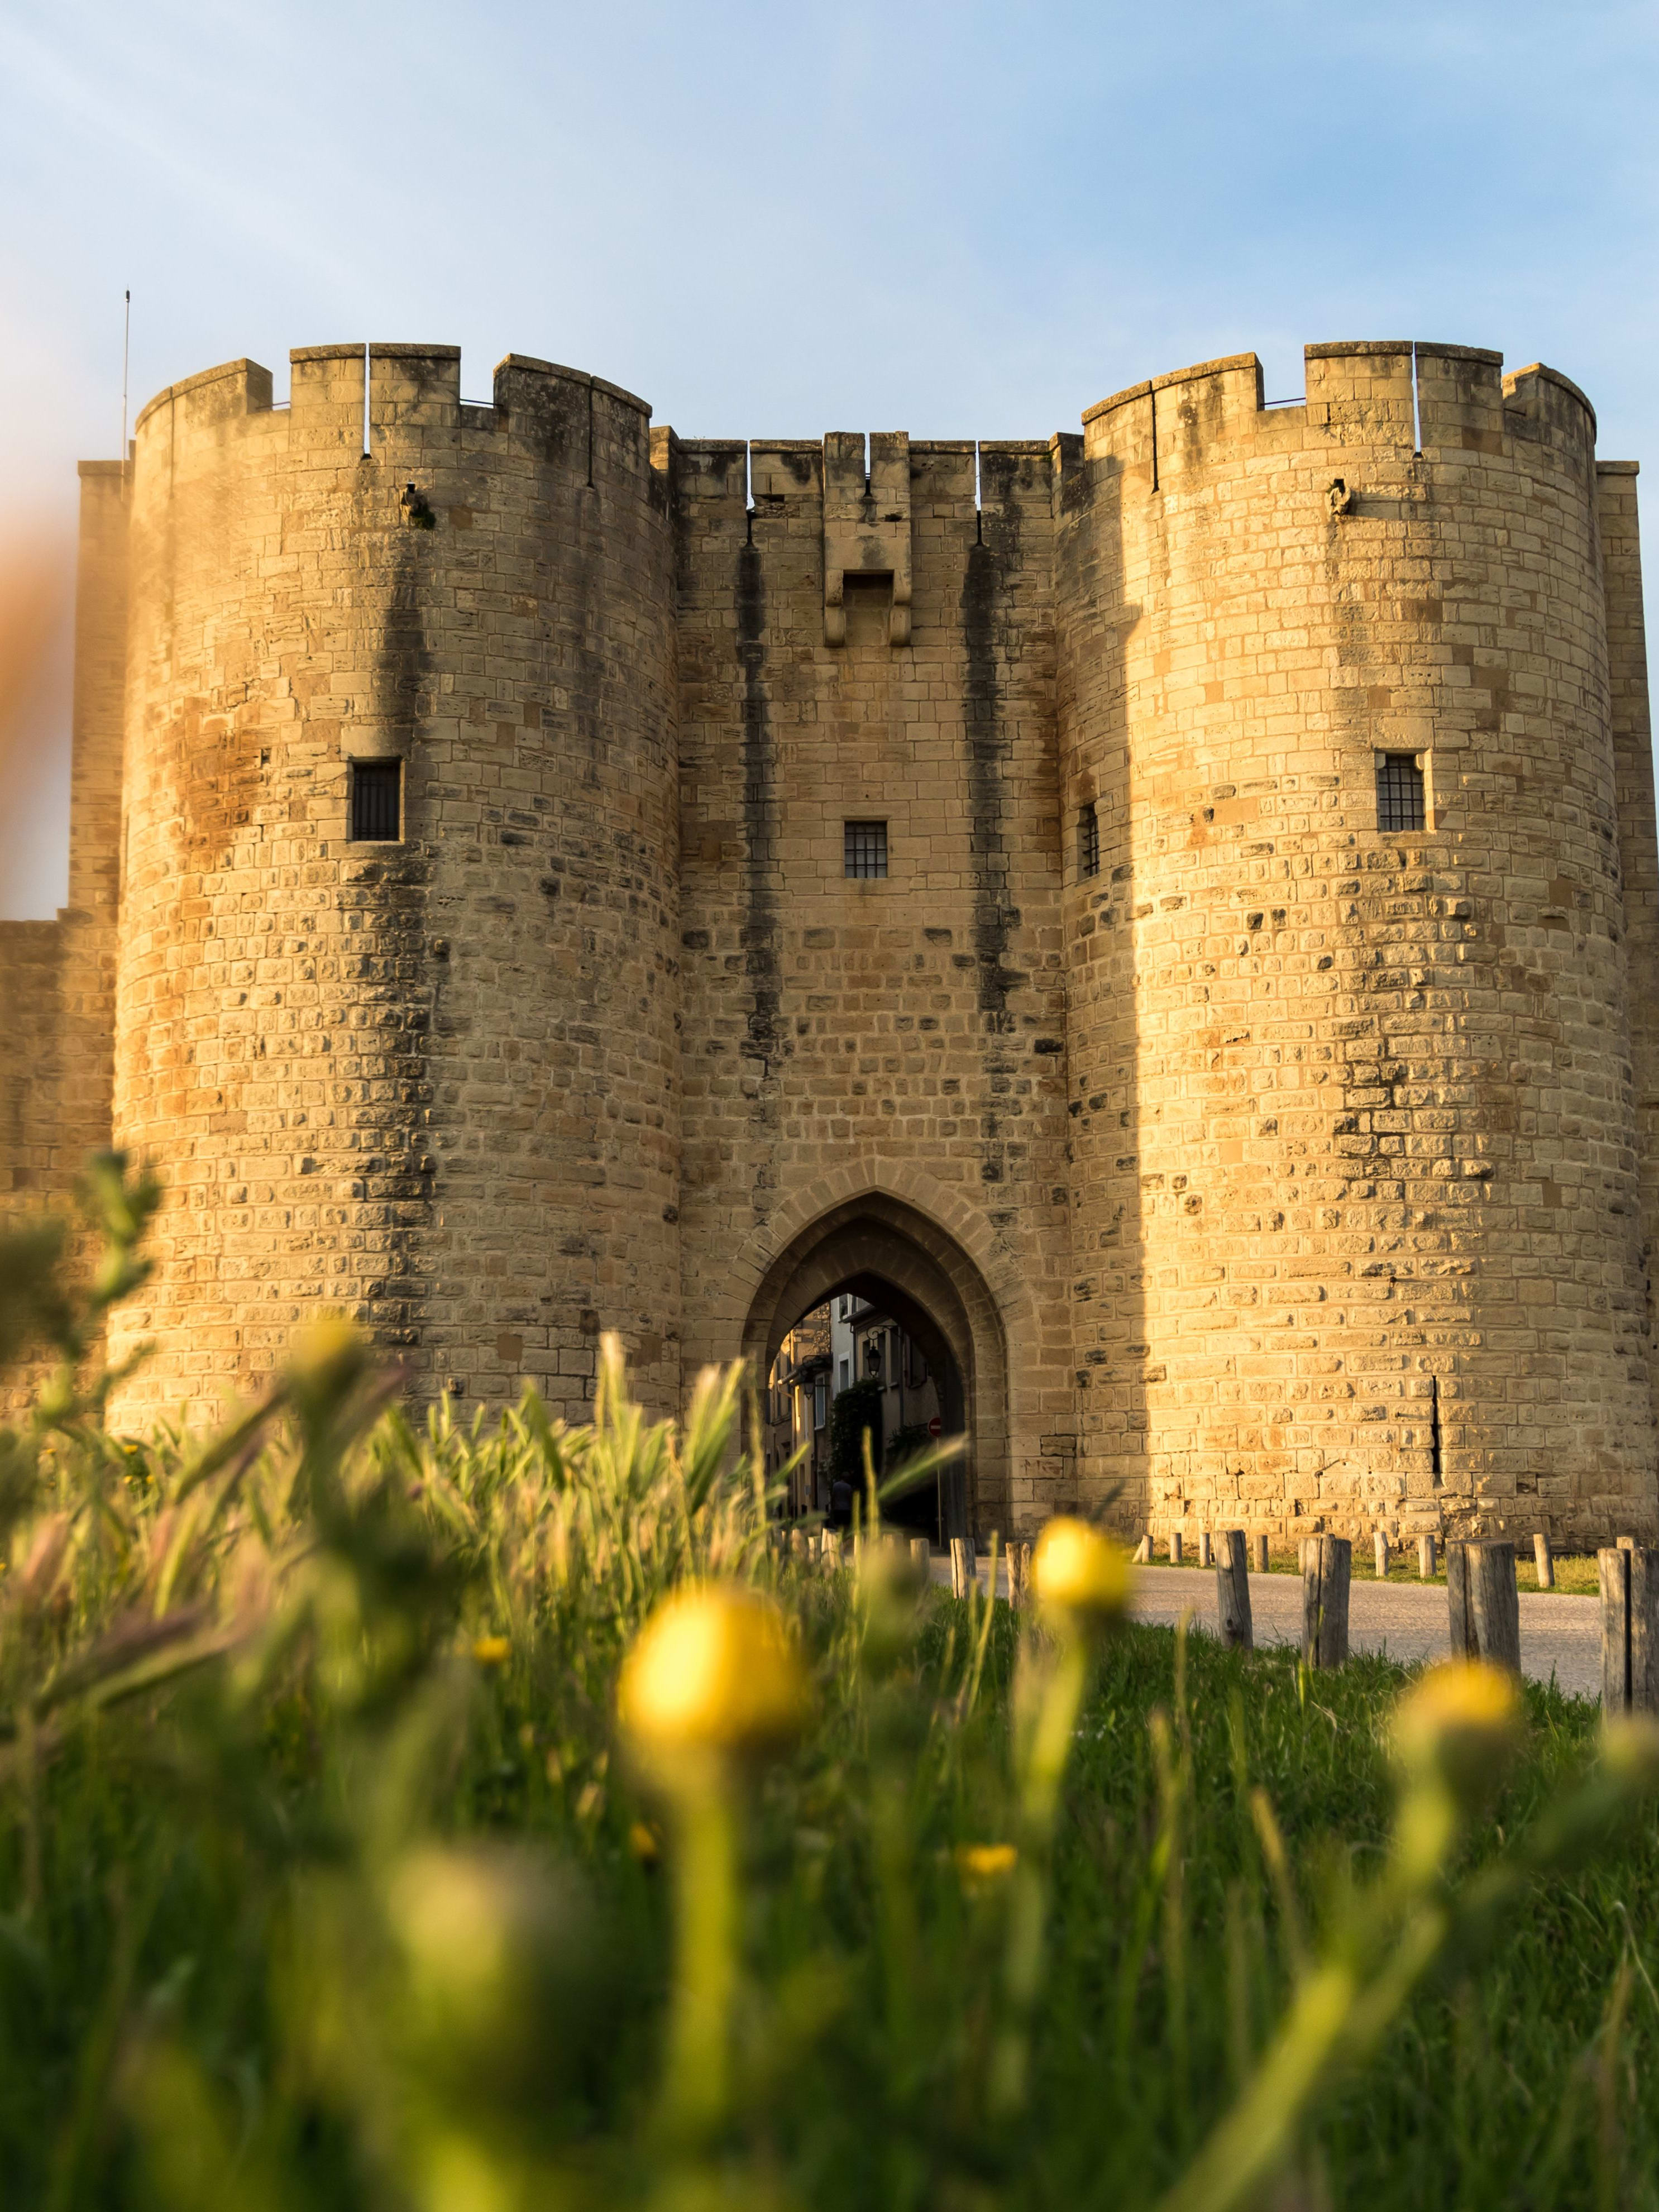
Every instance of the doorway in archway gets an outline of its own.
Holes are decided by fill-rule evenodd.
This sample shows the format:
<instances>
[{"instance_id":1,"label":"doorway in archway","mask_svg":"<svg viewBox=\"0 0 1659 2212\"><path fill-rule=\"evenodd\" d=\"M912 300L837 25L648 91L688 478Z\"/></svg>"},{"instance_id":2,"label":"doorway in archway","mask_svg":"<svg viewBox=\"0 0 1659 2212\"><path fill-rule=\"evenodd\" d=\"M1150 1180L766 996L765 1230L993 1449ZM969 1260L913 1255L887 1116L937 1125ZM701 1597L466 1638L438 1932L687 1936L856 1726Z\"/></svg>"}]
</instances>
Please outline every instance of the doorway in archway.
<instances>
[{"instance_id":1,"label":"doorway in archway","mask_svg":"<svg viewBox=\"0 0 1659 2212\"><path fill-rule=\"evenodd\" d=\"M821 1515L838 1523L854 1496L865 1491L864 1440L867 1434L874 1472L884 1486L942 1436L959 1437L967 1428L962 1380L945 1334L898 1286L867 1275L851 1281L787 1330L768 1378L767 1471L778 1479L787 1470L785 1509L793 1516ZM941 1543L953 1510L949 1468L898 1489L883 1505L884 1517L899 1528Z\"/></svg>"},{"instance_id":2,"label":"doorway in archway","mask_svg":"<svg viewBox=\"0 0 1659 2212\"><path fill-rule=\"evenodd\" d=\"M867 1424L890 1469L911 1432L938 1419L943 1434L967 1438L964 1455L891 1513L937 1539L1008 1526L1007 1357L1000 1316L981 1275L955 1240L926 1213L887 1192L871 1191L836 1206L796 1235L768 1267L753 1294L742 1347L758 1376L777 1382L782 1364L803 1379L799 1413L817 1436L817 1384L824 1383L825 1446L834 1431L836 1400L860 1392L866 1413L851 1416L854 1436ZM799 1510L817 1510L823 1455L792 1501ZM769 1410L778 1415L769 1456L781 1445L785 1392L775 1389ZM792 1382L787 1409L792 1424L798 1412ZM804 1439L791 1428L791 1447Z\"/></svg>"}]
</instances>

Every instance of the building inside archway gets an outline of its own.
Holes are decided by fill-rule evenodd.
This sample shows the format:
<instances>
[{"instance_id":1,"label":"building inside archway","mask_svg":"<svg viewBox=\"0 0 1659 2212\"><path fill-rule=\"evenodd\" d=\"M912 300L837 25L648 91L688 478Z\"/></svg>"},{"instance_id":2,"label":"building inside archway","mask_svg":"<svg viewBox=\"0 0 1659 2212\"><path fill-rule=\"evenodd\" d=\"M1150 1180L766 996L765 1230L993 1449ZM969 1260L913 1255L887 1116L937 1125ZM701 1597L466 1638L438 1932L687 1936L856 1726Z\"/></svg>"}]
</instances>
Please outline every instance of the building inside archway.
<instances>
[{"instance_id":1,"label":"building inside archway","mask_svg":"<svg viewBox=\"0 0 1659 2212\"><path fill-rule=\"evenodd\" d=\"M862 1490L862 1439L867 1431L877 1478L884 1486L946 1431L948 1413L959 1400L948 1349L935 1335L932 1348L891 1309L908 1301L884 1300L844 1291L807 1312L784 1336L769 1376L766 1461L768 1477L781 1487L781 1509L792 1515L838 1518L837 1477ZM883 1517L939 1543L944 1535L945 1505L941 1477L936 1471L884 1500Z\"/></svg>"}]
</instances>

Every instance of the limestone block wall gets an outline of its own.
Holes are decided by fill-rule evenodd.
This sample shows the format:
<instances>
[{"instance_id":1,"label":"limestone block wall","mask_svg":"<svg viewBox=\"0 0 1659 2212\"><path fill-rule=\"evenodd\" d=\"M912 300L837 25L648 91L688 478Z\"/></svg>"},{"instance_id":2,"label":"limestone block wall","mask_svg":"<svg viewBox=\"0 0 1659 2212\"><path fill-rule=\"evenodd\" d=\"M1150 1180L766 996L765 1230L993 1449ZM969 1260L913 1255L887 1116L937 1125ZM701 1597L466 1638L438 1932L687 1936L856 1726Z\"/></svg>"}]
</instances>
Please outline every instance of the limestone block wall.
<instances>
[{"instance_id":1,"label":"limestone block wall","mask_svg":"<svg viewBox=\"0 0 1659 2212\"><path fill-rule=\"evenodd\" d=\"M1642 1263L1650 1378L1659 1392L1659 1340L1656 1339L1654 1277L1659 1233L1659 865L1637 495L1638 464L1610 461L1597 464L1598 511L1607 636L1610 720L1613 752L1638 1173L1640 1179Z\"/></svg>"},{"instance_id":2,"label":"limestone block wall","mask_svg":"<svg viewBox=\"0 0 1659 2212\"><path fill-rule=\"evenodd\" d=\"M685 1035L682 1188L688 1367L744 1349L750 1297L792 1239L839 1210L860 1253L858 1216L879 1214L889 1275L909 1276L896 1224L910 1218L916 1285L943 1274L933 1310L975 1309L985 1279L1010 1272L1024 1291L981 1336L973 1513L983 1528L1031 1522L1076 1492L1066 1281L1064 1024L1053 708L1052 489L1045 447L988 446L975 446L879 437L866 441L684 443L659 434L672 462L677 523ZM843 875L843 826L849 818L887 824L890 872L884 880Z\"/></svg>"},{"instance_id":3,"label":"limestone block wall","mask_svg":"<svg viewBox=\"0 0 1659 2212\"><path fill-rule=\"evenodd\" d=\"M1020 1532L1073 1504L1142 1528L1549 1530L1565 1541L1659 1530L1653 1268L1659 1213L1659 895L1633 465L1596 461L1589 404L1563 377L1470 349L1382 343L1310 347L1305 404L1266 408L1254 356L1202 364L1118 394L1046 445L872 438L681 441L630 395L582 373L509 356L487 404L465 402L453 348L302 349L285 407L257 364L234 362L166 391L141 416L131 464L84 471L71 902L58 922L0 929L0 1185L15 1205L58 1199L84 1152L112 1133L167 1178L155 1273L112 1347L158 1344L115 1409L127 1421L255 1388L309 1313L343 1306L406 1368L411 1396L504 1401L528 1378L573 1418L586 1409L599 1329L621 1328L647 1403L672 1407L707 1359L768 1357L807 1304L869 1284L952 1373L974 1452L951 1520ZM353 763L399 763L400 837L349 837ZM1377 761L1419 762L1428 808L1421 830L1379 830ZM884 827L886 874L847 876L846 823Z\"/></svg>"},{"instance_id":4,"label":"limestone block wall","mask_svg":"<svg viewBox=\"0 0 1659 2212\"><path fill-rule=\"evenodd\" d=\"M126 614L126 475L120 463L82 463L70 757L71 829L67 904L53 921L0 923L0 1203L6 1212L70 1212L76 1179L89 1154L110 1143L114 984L119 894L121 757ZM0 1378L0 1419L17 1412L30 1396L38 1370Z\"/></svg>"},{"instance_id":5,"label":"limestone block wall","mask_svg":"<svg viewBox=\"0 0 1659 2212\"><path fill-rule=\"evenodd\" d=\"M363 348L309 348L294 355L291 405L273 409L268 372L240 362L164 392L139 417L134 464L122 939L116 1033L115 1135L167 1176L154 1281L123 1315L123 1343L154 1336L160 1350L125 1394L123 1417L181 1401L198 1412L257 1382L319 1303L351 1311L407 1366L417 1396L445 1386L501 1400L532 1377L558 1408L586 1406L599 1318L628 1332L646 1395L665 1403L678 1387L672 730L667 528L641 403L581 374L512 357L497 372L493 405L463 405L454 348L376 346L366 409ZM348 838L350 763L401 760L404 835L394 843Z\"/></svg>"},{"instance_id":6,"label":"limestone block wall","mask_svg":"<svg viewBox=\"0 0 1659 2212\"><path fill-rule=\"evenodd\" d=\"M1546 369L1502 379L1496 355L1377 343L1310 348L1306 405L1265 410L1254 356L1208 364L1116 396L1085 417L1085 455L1067 471L1060 554L1062 768L1067 809L1092 801L1101 819L1101 875L1067 880L1081 1442L1090 1485L1121 1484L1133 1517L1158 1531L1235 1521L1275 1528L1547 1526L1561 1535L1653 1523L1654 1464L1617 790L1591 413L1581 393ZM1419 755L1429 785L1428 828L1411 836L1378 831L1374 763L1386 750Z\"/></svg>"}]
</instances>

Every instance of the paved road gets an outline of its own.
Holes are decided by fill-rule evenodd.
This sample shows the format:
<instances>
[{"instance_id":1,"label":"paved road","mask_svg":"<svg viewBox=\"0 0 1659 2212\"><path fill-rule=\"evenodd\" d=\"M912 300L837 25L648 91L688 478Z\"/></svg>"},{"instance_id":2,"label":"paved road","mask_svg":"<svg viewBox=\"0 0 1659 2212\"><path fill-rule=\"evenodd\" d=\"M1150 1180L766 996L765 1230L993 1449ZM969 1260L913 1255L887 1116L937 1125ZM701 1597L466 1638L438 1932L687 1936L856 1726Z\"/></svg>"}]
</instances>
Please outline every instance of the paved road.
<instances>
[{"instance_id":1,"label":"paved road","mask_svg":"<svg viewBox=\"0 0 1659 2212\"><path fill-rule=\"evenodd\" d=\"M1547 1683L1553 1674L1563 1692L1598 1699L1601 1687L1600 1603L1594 1596L1522 1592L1518 1595L1522 1664L1527 1675ZM1444 1585L1355 1581L1351 1584L1350 1644L1354 1650L1382 1653L1406 1664L1442 1657L1449 1651L1448 1598ZM1190 1610L1195 1626L1214 1631L1217 1622L1216 1580L1212 1571L1150 1565L1137 1569L1137 1618L1148 1623L1173 1626L1183 1610ZM1302 1621L1301 1578L1288 1573L1249 1576L1253 1626L1256 1642L1299 1642ZM947 1559L934 1563L935 1578L950 1580ZM1000 1566L999 1586L1006 1595L1006 1583ZM988 1564L981 1559L981 1583Z\"/></svg>"}]
</instances>

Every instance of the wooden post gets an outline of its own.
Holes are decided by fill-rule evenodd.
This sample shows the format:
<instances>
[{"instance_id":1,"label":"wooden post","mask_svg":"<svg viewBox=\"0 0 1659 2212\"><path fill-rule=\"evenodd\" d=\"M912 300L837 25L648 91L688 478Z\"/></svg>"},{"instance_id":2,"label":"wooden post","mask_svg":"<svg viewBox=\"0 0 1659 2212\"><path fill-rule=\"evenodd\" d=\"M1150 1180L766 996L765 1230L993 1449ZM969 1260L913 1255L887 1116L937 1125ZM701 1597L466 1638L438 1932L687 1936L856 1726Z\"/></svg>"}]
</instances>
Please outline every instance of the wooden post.
<instances>
[{"instance_id":1,"label":"wooden post","mask_svg":"<svg viewBox=\"0 0 1659 2212\"><path fill-rule=\"evenodd\" d=\"M925 1583L931 1577L931 1545L926 1537L912 1537L908 1542L908 1550L914 1572L918 1573Z\"/></svg>"},{"instance_id":2,"label":"wooden post","mask_svg":"<svg viewBox=\"0 0 1659 2212\"><path fill-rule=\"evenodd\" d=\"M1224 1645L1247 1650L1253 1650L1253 1632L1245 1531L1232 1528L1220 1533L1220 1553L1216 1563L1216 1570L1220 1638Z\"/></svg>"},{"instance_id":3,"label":"wooden post","mask_svg":"<svg viewBox=\"0 0 1659 2212\"><path fill-rule=\"evenodd\" d=\"M1605 1717L1619 1716L1630 1711L1630 1552L1616 1547L1599 1549L1596 1555L1601 1611L1602 1705Z\"/></svg>"},{"instance_id":4,"label":"wooden post","mask_svg":"<svg viewBox=\"0 0 1659 2212\"><path fill-rule=\"evenodd\" d=\"M955 1536L951 1539L951 1586L953 1596L964 1599L976 1585L976 1552L972 1536Z\"/></svg>"},{"instance_id":5,"label":"wooden post","mask_svg":"<svg viewBox=\"0 0 1659 2212\"><path fill-rule=\"evenodd\" d=\"M1199 1538L1199 1565L1200 1568L1209 1568L1213 1563L1212 1533L1206 1529L1201 1532Z\"/></svg>"},{"instance_id":6,"label":"wooden post","mask_svg":"<svg viewBox=\"0 0 1659 2212\"><path fill-rule=\"evenodd\" d=\"M1630 1692L1632 1711L1659 1714L1659 1551L1634 1545L1630 1553Z\"/></svg>"},{"instance_id":7,"label":"wooden post","mask_svg":"<svg viewBox=\"0 0 1659 2212\"><path fill-rule=\"evenodd\" d=\"M1479 1655L1486 1662L1518 1675L1521 1670L1516 1552L1512 1540L1489 1540L1469 1546L1468 1589Z\"/></svg>"},{"instance_id":8,"label":"wooden post","mask_svg":"<svg viewBox=\"0 0 1659 2212\"><path fill-rule=\"evenodd\" d=\"M1382 1530L1376 1530L1374 1535L1375 1572L1378 1581L1387 1581L1389 1567L1389 1545L1388 1537Z\"/></svg>"},{"instance_id":9,"label":"wooden post","mask_svg":"<svg viewBox=\"0 0 1659 2212\"><path fill-rule=\"evenodd\" d=\"M1540 1589L1551 1589L1554 1586L1553 1566L1550 1538L1547 1533L1538 1532L1534 1536L1534 1551L1537 1587Z\"/></svg>"},{"instance_id":10,"label":"wooden post","mask_svg":"<svg viewBox=\"0 0 1659 2212\"><path fill-rule=\"evenodd\" d=\"M1255 1571L1265 1574L1269 1571L1269 1540L1267 1533L1258 1533L1254 1539Z\"/></svg>"},{"instance_id":11,"label":"wooden post","mask_svg":"<svg viewBox=\"0 0 1659 2212\"><path fill-rule=\"evenodd\" d=\"M1433 1580L1437 1567L1437 1543L1433 1534L1419 1535L1418 1546L1419 1571L1419 1580Z\"/></svg>"},{"instance_id":12,"label":"wooden post","mask_svg":"<svg viewBox=\"0 0 1659 2212\"><path fill-rule=\"evenodd\" d=\"M1449 1609L1449 1638L1450 1655L1454 1660L1474 1659L1480 1656L1470 1598L1468 1544L1461 1540L1448 1541L1445 1557Z\"/></svg>"},{"instance_id":13,"label":"wooden post","mask_svg":"<svg viewBox=\"0 0 1659 2212\"><path fill-rule=\"evenodd\" d=\"M1182 1537L1180 1531L1171 1532L1168 1540L1170 1565L1181 1565L1182 1559Z\"/></svg>"},{"instance_id":14,"label":"wooden post","mask_svg":"<svg viewBox=\"0 0 1659 2212\"><path fill-rule=\"evenodd\" d=\"M1152 1540L1149 1534L1143 1535L1136 1547L1133 1556L1134 1563L1143 1565L1149 1564L1152 1557Z\"/></svg>"},{"instance_id":15,"label":"wooden post","mask_svg":"<svg viewBox=\"0 0 1659 2212\"><path fill-rule=\"evenodd\" d=\"M1598 1550L1597 1561L1602 1614L1602 1699L1605 1715L1659 1711L1659 1620L1656 1620L1656 1599L1659 1597L1659 1553L1622 1540L1614 1547Z\"/></svg>"},{"instance_id":16,"label":"wooden post","mask_svg":"<svg viewBox=\"0 0 1659 2212\"><path fill-rule=\"evenodd\" d=\"M1328 1670L1345 1664L1348 1656L1349 1596L1352 1570L1352 1546L1350 1540L1332 1534L1304 1539L1303 1555L1304 1608L1303 1656L1309 1666Z\"/></svg>"},{"instance_id":17,"label":"wooden post","mask_svg":"<svg viewBox=\"0 0 1659 2212\"><path fill-rule=\"evenodd\" d=\"M1480 1659L1516 1674L1520 1671L1518 1597L1516 1592L1514 1544L1507 1540L1449 1541L1446 1553L1449 1644L1454 1659Z\"/></svg>"},{"instance_id":18,"label":"wooden post","mask_svg":"<svg viewBox=\"0 0 1659 2212\"><path fill-rule=\"evenodd\" d=\"M1011 1542L1007 1553L1008 1601L1012 1607L1023 1610L1027 1604L1030 1547L1027 1542Z\"/></svg>"}]
</instances>

